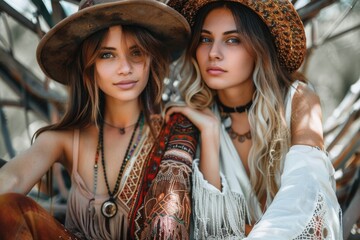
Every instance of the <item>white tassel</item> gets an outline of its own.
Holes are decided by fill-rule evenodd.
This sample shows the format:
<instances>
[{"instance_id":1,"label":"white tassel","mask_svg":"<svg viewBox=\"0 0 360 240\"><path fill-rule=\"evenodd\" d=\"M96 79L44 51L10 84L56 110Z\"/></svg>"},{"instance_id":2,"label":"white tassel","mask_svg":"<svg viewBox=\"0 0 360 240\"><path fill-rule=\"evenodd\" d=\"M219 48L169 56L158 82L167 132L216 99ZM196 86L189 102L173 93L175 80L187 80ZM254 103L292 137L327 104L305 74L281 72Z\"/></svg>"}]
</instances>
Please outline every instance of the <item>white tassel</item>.
<instances>
[{"instance_id":1,"label":"white tassel","mask_svg":"<svg viewBox=\"0 0 360 240\"><path fill-rule=\"evenodd\" d=\"M233 193L229 191L221 192L217 193L206 188L204 188L204 180L202 175L199 170L195 167L193 174L193 199L194 235L195 239L230 239L236 237L236 239L243 238L245 237L245 220L247 212L247 209L244 197L239 194Z\"/></svg>"}]
</instances>

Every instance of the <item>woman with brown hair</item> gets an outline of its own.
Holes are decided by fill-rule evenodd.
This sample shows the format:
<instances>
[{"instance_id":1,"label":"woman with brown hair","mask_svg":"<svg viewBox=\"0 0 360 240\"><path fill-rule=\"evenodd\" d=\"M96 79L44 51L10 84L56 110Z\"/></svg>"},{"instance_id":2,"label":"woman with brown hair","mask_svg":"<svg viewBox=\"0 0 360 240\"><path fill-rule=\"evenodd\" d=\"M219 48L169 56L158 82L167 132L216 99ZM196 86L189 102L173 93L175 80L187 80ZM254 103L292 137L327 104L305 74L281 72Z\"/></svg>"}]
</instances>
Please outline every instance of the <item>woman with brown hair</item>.
<instances>
[{"instance_id":1,"label":"woman with brown hair","mask_svg":"<svg viewBox=\"0 0 360 240\"><path fill-rule=\"evenodd\" d=\"M78 12L58 23L42 38L37 50L37 58L41 68L47 76L69 87L69 103L66 113L60 122L40 129L36 132L34 144L26 151L8 162L0 170L0 216L1 239L155 239L187 239L189 235L190 214L191 210L190 185L191 164L196 147L196 130L188 120L179 114L172 116L172 120L163 126L161 99L164 78L168 75L170 61L175 59L184 48L187 42L190 28L185 19L177 12L161 2L153 0L145 1L135 0L119 1L87 0L80 3ZM71 188L67 202L65 228L35 202L24 196L55 162L62 163L71 176Z\"/></svg>"},{"instance_id":2,"label":"woman with brown hair","mask_svg":"<svg viewBox=\"0 0 360 240\"><path fill-rule=\"evenodd\" d=\"M184 107L173 107L168 111L168 115L177 112L184 113L201 131L199 158L193 162L193 203L194 237L198 239L337 239L342 239L341 212L335 193L334 169L324 149L320 100L310 85L296 71L302 64L306 50L306 42L304 28L300 18L290 1L260 1L238 0L221 1L211 0L171 0L167 3L185 16L192 28L192 39L184 63L182 78L183 98L188 105Z\"/></svg>"}]
</instances>

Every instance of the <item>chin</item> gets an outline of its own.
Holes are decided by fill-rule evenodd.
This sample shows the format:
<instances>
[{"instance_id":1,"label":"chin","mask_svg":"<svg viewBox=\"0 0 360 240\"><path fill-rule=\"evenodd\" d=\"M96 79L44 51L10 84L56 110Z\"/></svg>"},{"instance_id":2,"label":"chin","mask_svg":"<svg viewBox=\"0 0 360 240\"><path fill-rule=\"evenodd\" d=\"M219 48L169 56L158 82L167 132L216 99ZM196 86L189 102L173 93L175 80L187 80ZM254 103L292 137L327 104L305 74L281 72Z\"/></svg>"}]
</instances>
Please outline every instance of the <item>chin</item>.
<instances>
[{"instance_id":1,"label":"chin","mask_svg":"<svg viewBox=\"0 0 360 240\"><path fill-rule=\"evenodd\" d=\"M116 96L116 97L119 101L126 102L137 100L140 96L140 93L136 92L137 93L133 92L122 92L122 93Z\"/></svg>"},{"instance_id":2,"label":"chin","mask_svg":"<svg viewBox=\"0 0 360 240\"><path fill-rule=\"evenodd\" d=\"M206 81L206 84L210 89L215 90L222 90L227 88L227 86L225 86L222 84L218 82L211 82L207 83Z\"/></svg>"}]
</instances>

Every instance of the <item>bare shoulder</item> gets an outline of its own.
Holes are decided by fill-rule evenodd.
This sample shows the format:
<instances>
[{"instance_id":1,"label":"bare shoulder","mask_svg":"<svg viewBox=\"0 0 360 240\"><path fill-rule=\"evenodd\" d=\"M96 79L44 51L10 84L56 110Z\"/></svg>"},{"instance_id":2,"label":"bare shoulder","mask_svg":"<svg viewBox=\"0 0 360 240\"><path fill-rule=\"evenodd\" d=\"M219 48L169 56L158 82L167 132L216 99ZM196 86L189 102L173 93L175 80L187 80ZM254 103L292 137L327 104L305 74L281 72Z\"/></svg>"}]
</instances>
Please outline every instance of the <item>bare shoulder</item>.
<instances>
[{"instance_id":1,"label":"bare shoulder","mask_svg":"<svg viewBox=\"0 0 360 240\"><path fill-rule=\"evenodd\" d=\"M315 104L320 104L320 99L318 95L309 85L302 83L301 82L298 86L294 95L293 102L292 104L294 108L300 110L300 109L305 107L306 109L311 106Z\"/></svg>"},{"instance_id":2,"label":"bare shoulder","mask_svg":"<svg viewBox=\"0 0 360 240\"><path fill-rule=\"evenodd\" d=\"M50 155L54 156L58 159L55 160L58 161L62 163L68 159L69 159L69 155L68 153L72 152L72 147L74 132L74 130L70 129L72 130L50 130L42 132L36 139L33 145L33 147L40 149L44 149L42 151L46 152Z\"/></svg>"},{"instance_id":3,"label":"bare shoulder","mask_svg":"<svg viewBox=\"0 0 360 240\"><path fill-rule=\"evenodd\" d=\"M70 140L72 140L73 136L73 130L49 130L41 133L35 140L34 144L41 144L44 146L53 146L51 145L58 146L56 145L61 146Z\"/></svg>"},{"instance_id":4,"label":"bare shoulder","mask_svg":"<svg viewBox=\"0 0 360 240\"><path fill-rule=\"evenodd\" d=\"M318 147L323 148L323 141L322 118L322 112L320 103L320 99L316 92L306 84L299 84L296 91L292 102L291 127L292 144L302 144L314 146Z\"/></svg>"}]
</instances>

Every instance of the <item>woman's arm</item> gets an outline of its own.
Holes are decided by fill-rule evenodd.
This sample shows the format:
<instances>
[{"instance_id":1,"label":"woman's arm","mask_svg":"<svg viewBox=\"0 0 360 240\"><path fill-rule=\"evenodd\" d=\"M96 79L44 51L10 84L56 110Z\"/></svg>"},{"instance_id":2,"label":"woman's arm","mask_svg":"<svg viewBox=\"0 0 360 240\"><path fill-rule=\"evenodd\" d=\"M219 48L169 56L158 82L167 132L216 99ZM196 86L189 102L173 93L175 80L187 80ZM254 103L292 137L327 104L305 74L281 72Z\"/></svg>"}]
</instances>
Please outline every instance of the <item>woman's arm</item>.
<instances>
[{"instance_id":1,"label":"woman's arm","mask_svg":"<svg viewBox=\"0 0 360 240\"><path fill-rule=\"evenodd\" d=\"M9 192L13 192L27 194L32 188L48 170L52 165L52 164L58 160L63 153L63 142L64 134L53 131L48 131L41 134L30 148L9 161L0 169L0 194Z\"/></svg>"},{"instance_id":2,"label":"woman's arm","mask_svg":"<svg viewBox=\"0 0 360 240\"><path fill-rule=\"evenodd\" d=\"M174 114L171 119L161 132L158 139L157 147L153 150L150 161L153 170L151 174L156 174L155 178L152 180L149 189L144 198L144 206L140 211L142 218L140 221L141 235L140 239L189 239L191 206L191 184L192 162L196 151L198 135L198 131L190 121L181 114ZM155 159L161 157L159 162ZM144 178L148 179L146 172ZM142 219L145 222L141 223Z\"/></svg>"},{"instance_id":3,"label":"woman's arm","mask_svg":"<svg viewBox=\"0 0 360 240\"><path fill-rule=\"evenodd\" d=\"M323 137L322 114L320 100L317 94L305 84L299 84L293 98L292 102L291 125L291 145L306 145L316 147L322 149L324 148Z\"/></svg>"},{"instance_id":4,"label":"woman's arm","mask_svg":"<svg viewBox=\"0 0 360 240\"><path fill-rule=\"evenodd\" d=\"M269 239L285 240L300 239L342 239L341 232L341 211L333 188L334 178L334 171L328 158L324 152L310 146L300 145L292 146L286 157L284 169L281 178L281 187L269 207L261 218L256 224L246 239L261 239L265 236Z\"/></svg>"},{"instance_id":5,"label":"woman's arm","mask_svg":"<svg viewBox=\"0 0 360 240\"><path fill-rule=\"evenodd\" d=\"M229 188L227 180L223 175L220 175L220 149L219 145L224 133L220 134L220 131L226 131L220 126L220 122L210 109L200 111L189 108L183 108L179 109L174 109L168 112L169 116L173 111L184 113L197 127L201 131L200 160L196 159L193 164L192 181L192 201L193 231L194 239L223 239L227 238L240 239L244 238L245 221L247 210L244 195L232 192Z\"/></svg>"},{"instance_id":6,"label":"woman's arm","mask_svg":"<svg viewBox=\"0 0 360 240\"><path fill-rule=\"evenodd\" d=\"M210 109L198 110L188 107L171 107L166 114L166 121L170 115L176 112L180 113L187 117L200 131L200 157L199 168L205 180L206 180L212 185L221 191L220 168L219 164L220 138L220 122L212 112Z\"/></svg>"},{"instance_id":7,"label":"woman's arm","mask_svg":"<svg viewBox=\"0 0 360 240\"><path fill-rule=\"evenodd\" d=\"M323 149L322 117L319 96L304 84L300 84L297 89L292 102L291 125L291 147L286 157L283 171L281 175L281 182L279 190L269 207L250 233L247 239L261 239L265 236L270 239L311 239L315 238L324 239L342 239L341 230L341 211L337 201L334 189L334 170L330 161Z\"/></svg>"}]
</instances>

